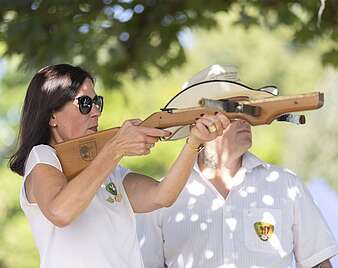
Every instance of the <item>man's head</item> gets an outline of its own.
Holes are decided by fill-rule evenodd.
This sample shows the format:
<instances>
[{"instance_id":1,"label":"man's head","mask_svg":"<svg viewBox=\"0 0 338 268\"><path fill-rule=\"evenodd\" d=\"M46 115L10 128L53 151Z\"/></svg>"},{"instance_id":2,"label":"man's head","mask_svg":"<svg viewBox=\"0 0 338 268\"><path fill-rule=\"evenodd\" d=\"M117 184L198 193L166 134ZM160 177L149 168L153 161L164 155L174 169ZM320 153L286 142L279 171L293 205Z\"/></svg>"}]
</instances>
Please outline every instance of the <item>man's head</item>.
<instances>
[{"instance_id":1,"label":"man's head","mask_svg":"<svg viewBox=\"0 0 338 268\"><path fill-rule=\"evenodd\" d=\"M251 127L249 123L244 120L233 120L230 124L226 130L224 130L223 135L219 137L215 140L207 144L204 152L205 156L204 158L207 159L211 154L213 159L217 158L222 155L228 158L239 157L243 155L252 145L252 138ZM181 87L184 89L192 85L202 81L209 80L227 80L236 82L240 82L239 75L235 66L230 65L226 65L222 66L217 64L215 64L203 70L188 81ZM203 155L203 151L201 154Z\"/></svg>"}]
</instances>

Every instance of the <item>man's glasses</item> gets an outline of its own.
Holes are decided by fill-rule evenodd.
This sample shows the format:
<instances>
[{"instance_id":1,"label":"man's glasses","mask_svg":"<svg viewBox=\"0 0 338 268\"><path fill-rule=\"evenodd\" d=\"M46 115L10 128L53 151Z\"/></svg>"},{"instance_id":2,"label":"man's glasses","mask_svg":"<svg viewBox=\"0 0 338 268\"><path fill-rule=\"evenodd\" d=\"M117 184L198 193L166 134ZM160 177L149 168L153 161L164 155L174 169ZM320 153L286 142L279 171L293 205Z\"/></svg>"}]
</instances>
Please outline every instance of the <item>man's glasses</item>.
<instances>
[{"instance_id":1,"label":"man's glasses","mask_svg":"<svg viewBox=\"0 0 338 268\"><path fill-rule=\"evenodd\" d=\"M91 111L93 103L94 103L96 107L99 112L102 112L103 108L103 97L101 96L96 95L93 99L88 96L84 95L77 98L76 98L78 102L80 112L82 113L80 114L87 114Z\"/></svg>"}]
</instances>

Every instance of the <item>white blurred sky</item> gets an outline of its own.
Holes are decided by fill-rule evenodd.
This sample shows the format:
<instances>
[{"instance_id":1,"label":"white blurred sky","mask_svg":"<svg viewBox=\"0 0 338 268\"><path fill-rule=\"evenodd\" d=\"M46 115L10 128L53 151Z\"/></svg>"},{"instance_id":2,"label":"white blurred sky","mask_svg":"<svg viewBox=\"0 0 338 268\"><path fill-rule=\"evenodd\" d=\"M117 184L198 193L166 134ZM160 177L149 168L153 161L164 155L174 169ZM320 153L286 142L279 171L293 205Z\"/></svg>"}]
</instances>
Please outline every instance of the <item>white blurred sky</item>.
<instances>
[{"instance_id":1,"label":"white blurred sky","mask_svg":"<svg viewBox=\"0 0 338 268\"><path fill-rule=\"evenodd\" d=\"M317 178L310 181L307 186L312 195L314 200L327 222L333 233L335 237L336 241L338 241L338 193L333 189L329 186L325 180L320 178ZM338 256L336 256L330 260L333 268L338 268ZM293 268L296 268L295 264L293 264Z\"/></svg>"}]
</instances>

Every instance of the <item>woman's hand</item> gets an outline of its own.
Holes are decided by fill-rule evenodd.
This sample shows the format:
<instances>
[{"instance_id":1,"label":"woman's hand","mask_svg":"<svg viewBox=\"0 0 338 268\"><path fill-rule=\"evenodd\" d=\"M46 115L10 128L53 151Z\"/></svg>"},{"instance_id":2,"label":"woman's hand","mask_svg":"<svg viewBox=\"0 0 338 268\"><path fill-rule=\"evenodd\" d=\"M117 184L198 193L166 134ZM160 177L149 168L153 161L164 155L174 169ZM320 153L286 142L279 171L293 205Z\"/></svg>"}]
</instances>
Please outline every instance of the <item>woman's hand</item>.
<instances>
[{"instance_id":1,"label":"woman's hand","mask_svg":"<svg viewBox=\"0 0 338 268\"><path fill-rule=\"evenodd\" d=\"M138 119L132 119L124 122L120 129L117 133L112 140L114 147L114 151L122 156L146 155L150 153L150 150L159 139L161 137L165 137L171 134L169 131L153 128L144 127L140 126L142 121Z\"/></svg>"},{"instance_id":2,"label":"woman's hand","mask_svg":"<svg viewBox=\"0 0 338 268\"><path fill-rule=\"evenodd\" d=\"M217 113L217 114L212 116L208 115L205 115L201 118L197 120L195 126L192 127L189 138L188 143L195 148L204 143L210 141L223 134L223 130L227 128L230 123L230 121L225 115L221 113Z\"/></svg>"}]
</instances>

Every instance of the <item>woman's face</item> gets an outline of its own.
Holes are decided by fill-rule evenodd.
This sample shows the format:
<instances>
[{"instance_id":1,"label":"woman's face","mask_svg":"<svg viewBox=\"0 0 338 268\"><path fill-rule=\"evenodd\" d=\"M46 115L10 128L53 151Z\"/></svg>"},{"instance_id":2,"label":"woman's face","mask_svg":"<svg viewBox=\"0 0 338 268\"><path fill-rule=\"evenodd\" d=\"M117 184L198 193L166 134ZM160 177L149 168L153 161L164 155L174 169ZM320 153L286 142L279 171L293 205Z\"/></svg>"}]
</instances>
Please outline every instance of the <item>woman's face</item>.
<instances>
[{"instance_id":1,"label":"woman's face","mask_svg":"<svg viewBox=\"0 0 338 268\"><path fill-rule=\"evenodd\" d=\"M101 113L93 103L91 111L87 114L82 114L79 109L79 104L77 98L81 96L89 96L92 100L96 95L92 81L88 78L86 78L79 90L74 100L67 103L58 111L54 112L50 121L50 126L52 130L52 141L57 143L97 132L98 123L98 119Z\"/></svg>"}]
</instances>

